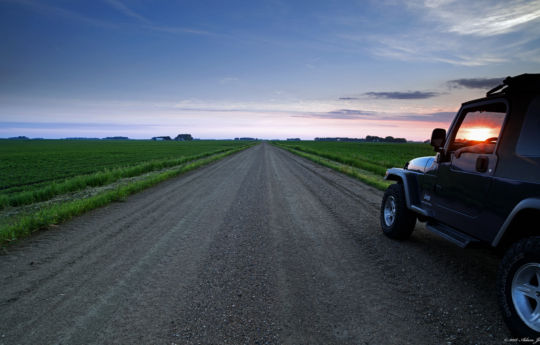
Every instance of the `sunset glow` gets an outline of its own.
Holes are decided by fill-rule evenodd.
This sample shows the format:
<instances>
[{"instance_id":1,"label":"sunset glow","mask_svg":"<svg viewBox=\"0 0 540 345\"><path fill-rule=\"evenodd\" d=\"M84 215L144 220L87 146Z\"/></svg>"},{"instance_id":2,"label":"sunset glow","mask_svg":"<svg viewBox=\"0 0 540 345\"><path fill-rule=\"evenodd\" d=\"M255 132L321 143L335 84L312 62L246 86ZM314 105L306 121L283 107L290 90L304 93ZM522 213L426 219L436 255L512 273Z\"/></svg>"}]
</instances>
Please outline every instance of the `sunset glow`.
<instances>
[{"instance_id":1,"label":"sunset glow","mask_svg":"<svg viewBox=\"0 0 540 345\"><path fill-rule=\"evenodd\" d=\"M462 129L462 135L459 139L470 141L484 141L489 138L496 137L498 136L499 128L481 127L473 127L467 128Z\"/></svg>"}]
</instances>

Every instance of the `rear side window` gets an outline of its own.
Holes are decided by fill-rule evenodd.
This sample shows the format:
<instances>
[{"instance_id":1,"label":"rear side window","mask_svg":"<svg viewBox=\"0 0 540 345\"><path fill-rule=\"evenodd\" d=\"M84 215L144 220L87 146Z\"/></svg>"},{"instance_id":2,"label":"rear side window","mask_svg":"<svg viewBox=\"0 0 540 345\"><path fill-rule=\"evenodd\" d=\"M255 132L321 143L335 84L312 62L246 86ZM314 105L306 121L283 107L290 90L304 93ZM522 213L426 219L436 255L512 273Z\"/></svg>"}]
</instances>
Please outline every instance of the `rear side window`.
<instances>
[{"instance_id":1,"label":"rear side window","mask_svg":"<svg viewBox=\"0 0 540 345\"><path fill-rule=\"evenodd\" d=\"M530 104L521 130L516 149L516 153L521 156L540 157L540 96L537 96Z\"/></svg>"}]
</instances>

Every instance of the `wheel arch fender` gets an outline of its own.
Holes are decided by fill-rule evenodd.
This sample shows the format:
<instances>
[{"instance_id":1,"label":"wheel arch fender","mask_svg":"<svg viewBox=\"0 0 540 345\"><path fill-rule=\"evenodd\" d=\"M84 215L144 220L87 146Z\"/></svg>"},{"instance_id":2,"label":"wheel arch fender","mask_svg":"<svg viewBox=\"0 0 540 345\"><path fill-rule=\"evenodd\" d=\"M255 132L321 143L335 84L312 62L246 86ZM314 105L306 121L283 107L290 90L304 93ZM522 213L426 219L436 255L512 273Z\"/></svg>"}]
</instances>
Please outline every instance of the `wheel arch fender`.
<instances>
[{"instance_id":1,"label":"wheel arch fender","mask_svg":"<svg viewBox=\"0 0 540 345\"><path fill-rule=\"evenodd\" d=\"M408 209L412 209L412 201L414 196L417 192L411 185L410 181L411 181L410 173L409 173L404 169L392 168L387 170L384 180L395 181L403 185L404 192L405 196L406 205Z\"/></svg>"},{"instance_id":2,"label":"wheel arch fender","mask_svg":"<svg viewBox=\"0 0 540 345\"><path fill-rule=\"evenodd\" d=\"M522 230L518 229L516 233L512 230L516 228L520 228L520 225L532 216L536 215L540 216L540 198L527 198L518 203L510 213L496 235L491 244L493 247L497 247L502 244L512 242L512 240L517 240L523 237L536 235L536 236L540 235L540 229L531 229L527 228Z\"/></svg>"}]
</instances>

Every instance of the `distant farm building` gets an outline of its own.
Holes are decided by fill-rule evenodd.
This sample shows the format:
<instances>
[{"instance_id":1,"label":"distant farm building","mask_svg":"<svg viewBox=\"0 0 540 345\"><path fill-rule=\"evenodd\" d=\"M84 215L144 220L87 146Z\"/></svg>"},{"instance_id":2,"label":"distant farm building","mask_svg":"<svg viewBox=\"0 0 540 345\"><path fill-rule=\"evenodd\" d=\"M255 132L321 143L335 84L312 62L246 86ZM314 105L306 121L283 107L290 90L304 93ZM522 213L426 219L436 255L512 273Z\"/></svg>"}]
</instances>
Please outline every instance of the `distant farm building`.
<instances>
[{"instance_id":1,"label":"distant farm building","mask_svg":"<svg viewBox=\"0 0 540 345\"><path fill-rule=\"evenodd\" d=\"M156 137L152 137L152 140L155 141L170 141L172 140L170 136L158 136Z\"/></svg>"},{"instance_id":2,"label":"distant farm building","mask_svg":"<svg viewBox=\"0 0 540 345\"><path fill-rule=\"evenodd\" d=\"M191 134L180 134L176 136L174 140L177 141L189 141L193 140L193 136L192 138Z\"/></svg>"}]
</instances>

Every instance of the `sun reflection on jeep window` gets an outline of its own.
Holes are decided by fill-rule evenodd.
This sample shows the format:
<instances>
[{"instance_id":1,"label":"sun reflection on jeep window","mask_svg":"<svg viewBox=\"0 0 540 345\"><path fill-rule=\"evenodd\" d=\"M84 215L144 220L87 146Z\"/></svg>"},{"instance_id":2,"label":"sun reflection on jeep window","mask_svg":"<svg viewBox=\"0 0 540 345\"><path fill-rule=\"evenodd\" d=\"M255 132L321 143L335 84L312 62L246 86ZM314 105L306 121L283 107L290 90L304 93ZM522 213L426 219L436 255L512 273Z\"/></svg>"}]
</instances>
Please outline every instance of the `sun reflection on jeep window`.
<instances>
[{"instance_id":1,"label":"sun reflection on jeep window","mask_svg":"<svg viewBox=\"0 0 540 345\"><path fill-rule=\"evenodd\" d=\"M505 114L504 112L486 112L476 111L467 113L465 118L462 123L455 138L455 143L464 142L482 142L488 139L496 138L498 137L504 120Z\"/></svg>"},{"instance_id":2,"label":"sun reflection on jeep window","mask_svg":"<svg viewBox=\"0 0 540 345\"><path fill-rule=\"evenodd\" d=\"M455 140L476 141L484 141L489 138L496 137L498 136L499 130L501 128L485 127L473 127L469 128L463 128L462 131L463 138L458 138Z\"/></svg>"}]
</instances>

